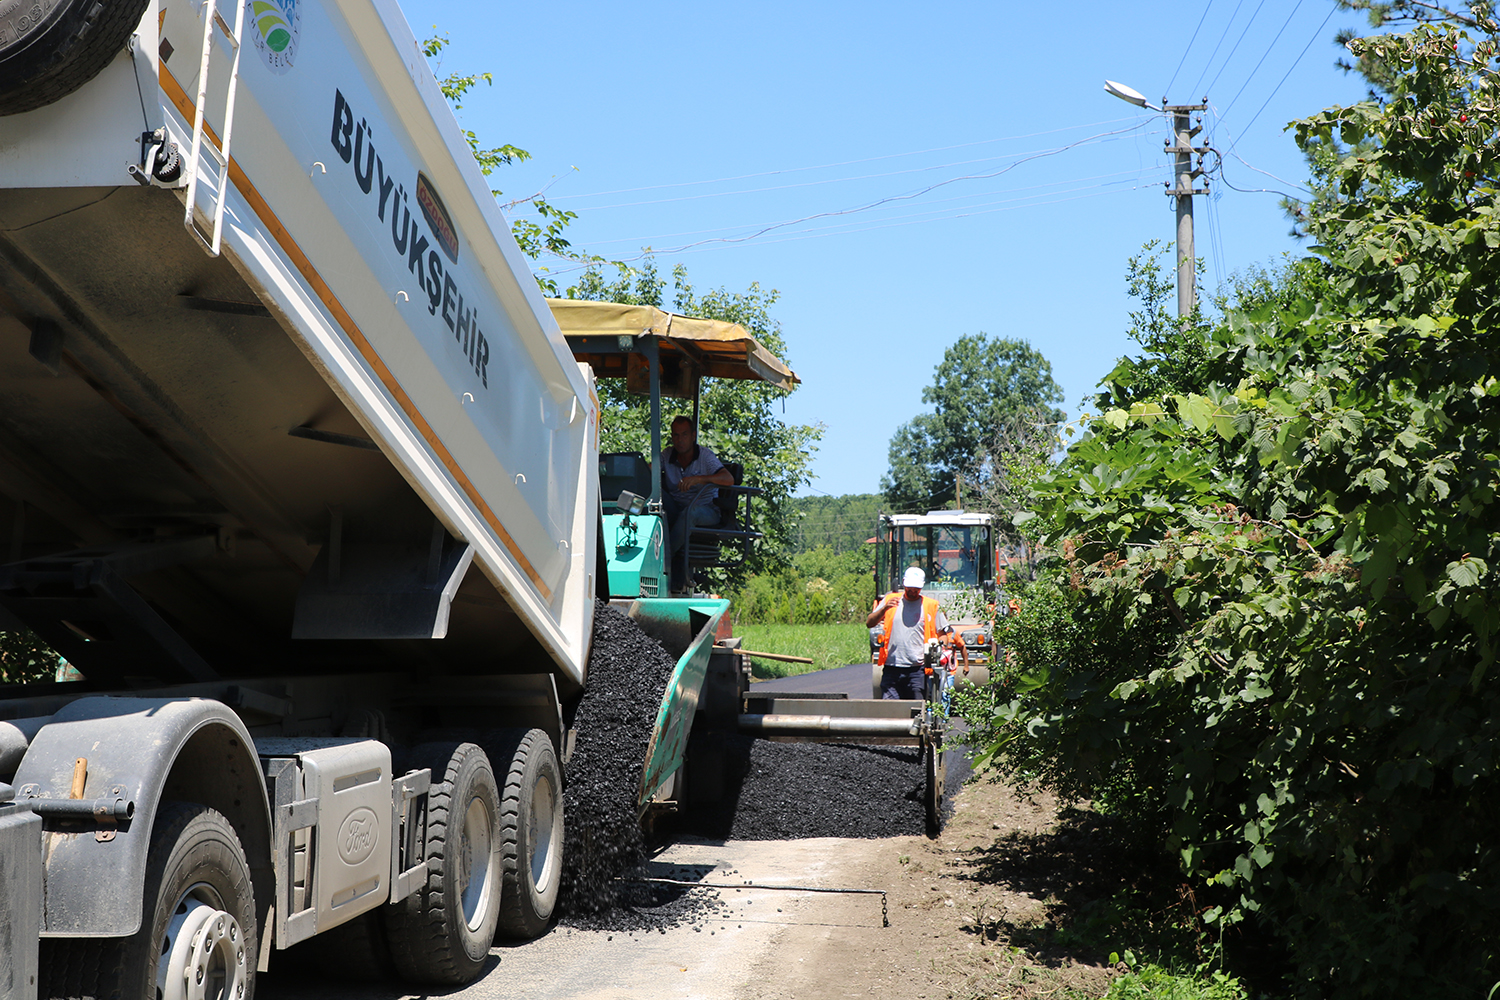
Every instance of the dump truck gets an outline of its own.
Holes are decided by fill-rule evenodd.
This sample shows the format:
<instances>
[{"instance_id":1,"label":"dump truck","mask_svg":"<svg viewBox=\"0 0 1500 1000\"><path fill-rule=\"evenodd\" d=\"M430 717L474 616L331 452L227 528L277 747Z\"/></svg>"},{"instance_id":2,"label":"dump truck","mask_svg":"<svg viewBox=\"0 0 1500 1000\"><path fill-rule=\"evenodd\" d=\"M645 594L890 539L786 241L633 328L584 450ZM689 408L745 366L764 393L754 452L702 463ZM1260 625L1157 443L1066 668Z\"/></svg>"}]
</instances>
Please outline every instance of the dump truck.
<instances>
[{"instance_id":1,"label":"dump truck","mask_svg":"<svg viewBox=\"0 0 1500 1000\"><path fill-rule=\"evenodd\" d=\"M8 550L0 567L0 632L29 629L65 658L76 679L0 686L0 996L248 997L278 951L307 940L385 941L396 970L415 983L458 984L480 974L495 936L533 937L552 920L562 863L563 771L574 737L570 713L585 686L596 599L610 597L599 492L598 405L591 368L575 359L508 228L411 30L393 0L40 0L0 5L0 517ZM726 601L643 601L637 592L621 603L678 661L642 771L641 805L672 793L705 678L728 652L713 643Z\"/></svg>"}]
</instances>

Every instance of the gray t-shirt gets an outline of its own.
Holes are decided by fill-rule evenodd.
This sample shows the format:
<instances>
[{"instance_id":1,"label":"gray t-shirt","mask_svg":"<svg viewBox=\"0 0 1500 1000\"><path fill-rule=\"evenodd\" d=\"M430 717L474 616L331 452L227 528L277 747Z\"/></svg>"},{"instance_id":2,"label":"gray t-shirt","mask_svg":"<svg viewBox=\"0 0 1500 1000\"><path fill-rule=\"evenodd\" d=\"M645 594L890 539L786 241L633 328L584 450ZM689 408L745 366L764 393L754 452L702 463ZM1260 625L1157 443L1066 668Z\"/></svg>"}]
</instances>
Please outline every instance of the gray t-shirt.
<instances>
[{"instance_id":1,"label":"gray t-shirt","mask_svg":"<svg viewBox=\"0 0 1500 1000\"><path fill-rule=\"evenodd\" d=\"M675 451L669 447L662 452L662 460L667 489L683 508L694 501L699 507L711 504L718 497L718 487L710 483L684 492L681 487L681 480L686 476L711 476L726 467L707 446L699 444L697 456L685 467L675 464Z\"/></svg>"},{"instance_id":2,"label":"gray t-shirt","mask_svg":"<svg viewBox=\"0 0 1500 1000\"><path fill-rule=\"evenodd\" d=\"M921 620L923 601L920 597L914 601L907 600L903 597L892 620L891 633L886 662L887 666L908 669L921 666L924 654L925 639ZM950 630L950 626L941 608L936 611L935 625L936 631L941 634Z\"/></svg>"}]
</instances>

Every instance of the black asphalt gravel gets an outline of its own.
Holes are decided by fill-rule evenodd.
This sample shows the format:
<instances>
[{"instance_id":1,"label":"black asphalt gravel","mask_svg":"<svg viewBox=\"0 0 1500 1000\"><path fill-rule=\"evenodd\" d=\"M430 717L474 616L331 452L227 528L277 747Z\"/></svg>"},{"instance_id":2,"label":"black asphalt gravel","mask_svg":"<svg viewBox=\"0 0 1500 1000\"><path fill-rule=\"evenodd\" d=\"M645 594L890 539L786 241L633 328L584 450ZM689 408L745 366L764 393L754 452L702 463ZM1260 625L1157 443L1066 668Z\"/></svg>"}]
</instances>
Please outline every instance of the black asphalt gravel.
<instances>
[{"instance_id":1,"label":"black asphalt gravel","mask_svg":"<svg viewBox=\"0 0 1500 1000\"><path fill-rule=\"evenodd\" d=\"M638 868L645 859L644 842L635 807L644 765L645 754L664 690L676 663L628 617L603 602L596 602L587 688L575 712L576 745L568 762L564 800L564 866L560 890L561 914L568 923L616 907L622 890L616 878Z\"/></svg>"},{"instance_id":2,"label":"black asphalt gravel","mask_svg":"<svg viewBox=\"0 0 1500 1000\"><path fill-rule=\"evenodd\" d=\"M647 849L634 809L646 748L674 662L670 656L625 615L601 602L597 604L587 689L574 716L577 743L566 769L564 862L559 921L565 926L648 933L662 928L707 920L721 905L716 893L633 883L628 878L648 872ZM725 736L725 796L719 803L695 805L679 824L681 831L715 839L770 840L822 837L878 838L925 834L925 774L920 752L917 748L842 744L780 743L734 734ZM969 773L961 746L949 743L947 787L955 793Z\"/></svg>"},{"instance_id":3,"label":"black asphalt gravel","mask_svg":"<svg viewBox=\"0 0 1500 1000\"><path fill-rule=\"evenodd\" d=\"M727 737L728 794L718 806L698 809L691 819L693 832L715 838L749 840L775 840L815 837L879 838L925 832L925 780L921 754L916 748L835 744L781 743L735 735Z\"/></svg>"}]
</instances>

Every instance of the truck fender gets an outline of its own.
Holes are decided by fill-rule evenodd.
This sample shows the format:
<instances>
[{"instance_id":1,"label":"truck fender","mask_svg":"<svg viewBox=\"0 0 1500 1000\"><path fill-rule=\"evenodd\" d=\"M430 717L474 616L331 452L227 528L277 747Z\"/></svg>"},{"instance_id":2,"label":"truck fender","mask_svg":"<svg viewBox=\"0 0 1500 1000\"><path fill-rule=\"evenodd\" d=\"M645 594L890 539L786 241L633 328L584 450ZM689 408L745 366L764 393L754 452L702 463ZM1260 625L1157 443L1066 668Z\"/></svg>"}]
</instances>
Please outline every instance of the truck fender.
<instances>
[{"instance_id":1,"label":"truck fender","mask_svg":"<svg viewBox=\"0 0 1500 1000\"><path fill-rule=\"evenodd\" d=\"M261 924L275 888L270 862L271 814L258 758L245 724L225 705L209 699L86 697L64 707L35 735L15 776L16 799L69 799L79 758L87 762L82 800L121 799L133 805L129 818L78 827L48 821L44 841L43 937L115 937L135 934L143 919L143 884L154 819L163 800L198 802L218 810L233 825L247 854Z\"/></svg>"}]
</instances>

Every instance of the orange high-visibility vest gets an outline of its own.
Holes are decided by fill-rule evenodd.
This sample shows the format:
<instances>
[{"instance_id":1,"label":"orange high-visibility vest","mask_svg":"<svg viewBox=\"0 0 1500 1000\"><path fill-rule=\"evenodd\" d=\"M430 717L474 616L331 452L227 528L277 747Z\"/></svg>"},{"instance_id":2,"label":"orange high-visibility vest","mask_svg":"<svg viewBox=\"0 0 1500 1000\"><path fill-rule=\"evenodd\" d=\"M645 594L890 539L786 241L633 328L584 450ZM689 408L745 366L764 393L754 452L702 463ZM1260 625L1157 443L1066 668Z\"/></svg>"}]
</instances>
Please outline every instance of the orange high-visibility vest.
<instances>
[{"instance_id":1,"label":"orange high-visibility vest","mask_svg":"<svg viewBox=\"0 0 1500 1000\"><path fill-rule=\"evenodd\" d=\"M937 637L936 620L939 604L935 598L922 596L922 619L924 643ZM900 606L899 603L888 608L881 626L880 646L876 663L881 666L885 665L889 649L890 639L895 615ZM893 591L880 600L885 600L891 596L902 594L898 591Z\"/></svg>"}]
</instances>

